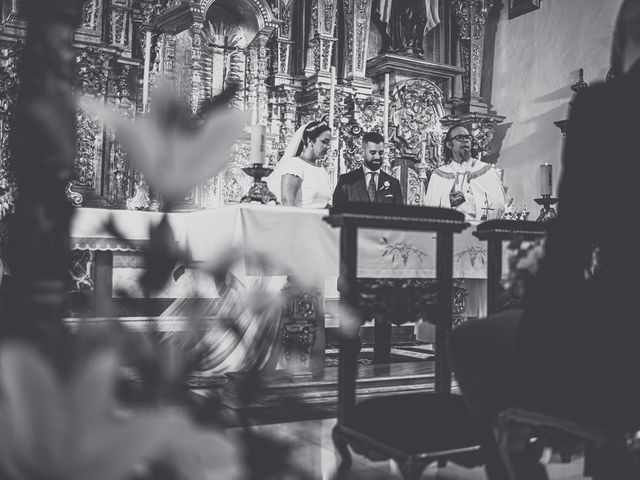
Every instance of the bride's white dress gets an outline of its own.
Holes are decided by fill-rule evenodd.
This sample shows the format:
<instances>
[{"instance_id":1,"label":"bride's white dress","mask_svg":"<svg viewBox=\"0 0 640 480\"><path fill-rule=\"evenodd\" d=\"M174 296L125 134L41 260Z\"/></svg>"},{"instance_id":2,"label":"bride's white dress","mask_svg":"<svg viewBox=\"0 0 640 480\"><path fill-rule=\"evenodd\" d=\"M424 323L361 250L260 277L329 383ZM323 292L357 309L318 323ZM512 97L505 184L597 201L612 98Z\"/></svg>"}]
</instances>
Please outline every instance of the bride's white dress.
<instances>
[{"instance_id":1,"label":"bride's white dress","mask_svg":"<svg viewBox=\"0 0 640 480\"><path fill-rule=\"evenodd\" d=\"M268 186L281 203L281 185L282 177L287 174L296 176L301 179L301 186L297 195L295 205L301 207L305 208L320 209L325 208L331 199L332 195L330 178L323 166L316 166L304 161L298 157L283 157L267 180Z\"/></svg>"}]
</instances>

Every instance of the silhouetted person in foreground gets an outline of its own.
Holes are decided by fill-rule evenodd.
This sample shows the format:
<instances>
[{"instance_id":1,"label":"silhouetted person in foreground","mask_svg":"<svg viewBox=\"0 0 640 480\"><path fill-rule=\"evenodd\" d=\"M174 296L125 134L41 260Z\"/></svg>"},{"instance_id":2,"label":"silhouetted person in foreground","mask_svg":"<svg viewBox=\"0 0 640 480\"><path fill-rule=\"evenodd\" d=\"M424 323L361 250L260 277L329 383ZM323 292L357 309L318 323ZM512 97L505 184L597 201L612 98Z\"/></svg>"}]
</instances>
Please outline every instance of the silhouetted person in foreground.
<instances>
[{"instance_id":1,"label":"silhouetted person in foreground","mask_svg":"<svg viewBox=\"0 0 640 480\"><path fill-rule=\"evenodd\" d=\"M535 285L529 289L522 311L506 312L464 325L454 331L451 338L451 352L454 370L469 408L481 432L487 473L491 480L502 480L508 477L492 436L492 428L498 414L509 406L519 406L579 421L631 429L640 427L640 256L636 252L640 239L640 217L637 206L640 193L640 136L636 114L640 109L640 0L626 0L620 10L614 35L612 81L580 91L572 105L563 159L563 173L559 189L560 213L547 237L546 250ZM598 268L593 268L593 258L598 258Z\"/></svg>"}]
</instances>

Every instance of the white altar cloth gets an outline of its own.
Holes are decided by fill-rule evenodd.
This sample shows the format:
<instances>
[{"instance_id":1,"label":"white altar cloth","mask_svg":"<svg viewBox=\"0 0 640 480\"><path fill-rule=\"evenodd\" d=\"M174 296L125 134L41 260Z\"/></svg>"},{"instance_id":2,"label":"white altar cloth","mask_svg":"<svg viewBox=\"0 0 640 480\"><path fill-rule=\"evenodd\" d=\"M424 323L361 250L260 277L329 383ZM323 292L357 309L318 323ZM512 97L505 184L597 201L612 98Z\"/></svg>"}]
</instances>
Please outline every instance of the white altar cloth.
<instances>
[{"instance_id":1,"label":"white altar cloth","mask_svg":"<svg viewBox=\"0 0 640 480\"><path fill-rule=\"evenodd\" d=\"M187 219L186 238L194 260L209 261L219 258L227 252L240 249L245 256L246 275L280 275L307 271L321 277L338 277L339 231L323 221L329 210L314 210L291 207L252 205L244 204L190 213ZM358 278L435 278L436 268L436 233L392 231L361 229L359 233ZM475 225L454 237L454 278L486 279L487 244L478 240L472 235ZM256 254L268 259L272 268L266 268L254 260Z\"/></svg>"},{"instance_id":2,"label":"white altar cloth","mask_svg":"<svg viewBox=\"0 0 640 480\"><path fill-rule=\"evenodd\" d=\"M241 204L213 209L168 214L176 240L181 247L189 249L193 260L204 262L220 262L235 254L241 258L239 276L278 276L297 274L301 280L315 281L328 287L327 296L331 299L338 275L339 247L339 230L323 221L329 210L315 210L292 207ZM435 278L436 242L434 233L391 231L362 229L359 235L358 276L365 278ZM78 208L72 220L72 247L81 249L90 245L100 244L96 249L126 250L103 227L111 215L118 230L128 239L138 241L148 240L150 227L159 221L163 214L156 212ZM486 279L487 246L472 235L475 224L462 233L454 236L454 278ZM507 272L507 255L503 255L503 272Z\"/></svg>"},{"instance_id":3,"label":"white altar cloth","mask_svg":"<svg viewBox=\"0 0 640 480\"><path fill-rule=\"evenodd\" d=\"M151 228L159 223L164 214L159 212L128 210L119 210L95 208L75 208L71 224L71 248L79 250L127 251L136 250L115 238L105 227L108 222L112 221L115 227L123 236L126 240L138 243L148 241ZM186 213L169 213L169 223L180 246L186 246L185 231Z\"/></svg>"}]
</instances>

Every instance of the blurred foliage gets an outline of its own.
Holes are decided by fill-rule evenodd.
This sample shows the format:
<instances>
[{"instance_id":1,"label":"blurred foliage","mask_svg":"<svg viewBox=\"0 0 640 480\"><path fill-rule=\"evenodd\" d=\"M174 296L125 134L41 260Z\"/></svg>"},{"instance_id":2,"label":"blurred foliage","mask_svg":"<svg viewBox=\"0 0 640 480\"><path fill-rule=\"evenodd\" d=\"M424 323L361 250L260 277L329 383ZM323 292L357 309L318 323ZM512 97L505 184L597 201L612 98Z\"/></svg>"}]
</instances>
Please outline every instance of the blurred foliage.
<instances>
[{"instance_id":1,"label":"blurred foliage","mask_svg":"<svg viewBox=\"0 0 640 480\"><path fill-rule=\"evenodd\" d=\"M509 271L502 285L503 289L500 302L504 310L508 309L520 307L527 293L533 286L537 276L540 261L544 257L545 237L533 240L526 240L522 238L514 238L508 245L508 259Z\"/></svg>"},{"instance_id":2,"label":"blurred foliage","mask_svg":"<svg viewBox=\"0 0 640 480\"><path fill-rule=\"evenodd\" d=\"M220 327L240 345L247 341L239 320L247 315L270 320L280 307L280 297L261 291L241 291L229 270L237 255L229 254L221 264L205 266L205 271L215 281L223 308L211 313L198 308L182 312L180 335L169 335L153 320L140 330L130 330L119 321L81 322L69 337L62 368L56 368L27 345L3 345L0 354L0 478L10 480L112 480L139 479L170 480L307 478L306 472L294 463L294 448L287 442L256 432L247 407L230 415L214 391L202 396L191 389L193 377L207 371L209 359L219 353L203 338L210 326L204 313L213 314ZM84 105L112 129L128 151L128 157L143 174L153 189L164 196L167 209L195 185L218 173L226 164L229 147L241 131L246 119L243 113L225 108L235 91L226 90L220 97L206 101L195 116L167 91L158 93L149 116L133 120L118 116L110 106L87 100ZM190 256L178 245L167 214L149 231L149 241L140 251L145 271L138 281L145 296L150 297L164 289L179 265L187 264ZM253 362L240 387L242 404L248 407L262 395L270 373L260 370L260 362ZM104 229L126 245L128 241L111 220ZM249 358L262 348L260 344L245 344L244 350ZM77 283L86 272L78 266L70 275ZM231 425L239 429L233 439L228 438ZM257 342L272 342L272 338L257 338Z\"/></svg>"},{"instance_id":3,"label":"blurred foliage","mask_svg":"<svg viewBox=\"0 0 640 480\"><path fill-rule=\"evenodd\" d=\"M198 427L179 410L165 406L141 409L117 402L114 393L119 365L117 352L103 347L77 351L73 368L65 375L61 375L31 347L23 344L4 344L0 350L0 472L2 479L51 480L55 479L82 480L89 478L96 480L122 480L136 473L140 467L155 462L170 463L175 479L192 480L211 478L212 469L234 475L238 469L238 449L219 432ZM205 454L209 460L206 464L186 460Z\"/></svg>"}]
</instances>

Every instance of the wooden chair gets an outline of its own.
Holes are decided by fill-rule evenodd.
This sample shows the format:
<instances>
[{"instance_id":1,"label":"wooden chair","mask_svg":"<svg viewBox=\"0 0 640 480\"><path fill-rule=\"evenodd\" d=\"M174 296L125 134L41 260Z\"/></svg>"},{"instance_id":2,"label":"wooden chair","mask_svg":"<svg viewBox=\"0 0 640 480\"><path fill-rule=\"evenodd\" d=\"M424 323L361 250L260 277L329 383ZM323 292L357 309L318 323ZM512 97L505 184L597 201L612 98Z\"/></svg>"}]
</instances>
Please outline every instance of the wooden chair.
<instances>
[{"instance_id":1,"label":"wooden chair","mask_svg":"<svg viewBox=\"0 0 640 480\"><path fill-rule=\"evenodd\" d=\"M356 402L356 384L358 337L342 337L339 345L338 390L338 421L333 431L333 440L342 460L338 470L338 477L347 472L351 464L351 455L348 447L372 460L396 460L404 479L419 479L427 465L436 461L442 464L450 460L463 465L472 466L480 464L479 446L461 396L451 394L451 372L447 357L446 348L452 324L453 235L469 227L461 213L447 209L375 204L367 204L349 204L339 209L333 209L325 220L333 226L340 227L340 290L342 307L354 312L358 293L355 287L357 271L357 240L359 228L372 228L436 232L438 296L440 308L436 326L435 393L419 394L402 394Z\"/></svg>"},{"instance_id":2,"label":"wooden chair","mask_svg":"<svg viewBox=\"0 0 640 480\"><path fill-rule=\"evenodd\" d=\"M496 433L500 449L512 480L549 480L545 468L539 461L542 448L546 446L559 453L562 461L569 462L573 453L580 450L585 451L584 475L601 480L627 480L639 478L640 471L636 468L640 457L633 426L626 428L619 425L603 425L599 423L570 420L570 414L562 415L547 413L528 408L514 407L505 411L499 416L496 426ZM535 239L545 235L550 224L546 222L492 220L480 224L474 234L477 238L488 241L488 312L493 313L501 310L500 299L500 285L502 270L502 242L514 238ZM548 368L554 368L551 363Z\"/></svg>"},{"instance_id":3,"label":"wooden chair","mask_svg":"<svg viewBox=\"0 0 640 480\"><path fill-rule=\"evenodd\" d=\"M559 452L564 463L570 461L572 453L581 450L585 452L584 475L599 480L634 480L640 478L640 446L636 438L636 428L580 422L559 416L515 407L501 413L496 424L496 434L500 450L508 469L511 480L549 480L545 468L539 461L540 446L548 446ZM532 437L539 439L536 446L531 442Z\"/></svg>"}]
</instances>

